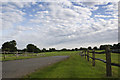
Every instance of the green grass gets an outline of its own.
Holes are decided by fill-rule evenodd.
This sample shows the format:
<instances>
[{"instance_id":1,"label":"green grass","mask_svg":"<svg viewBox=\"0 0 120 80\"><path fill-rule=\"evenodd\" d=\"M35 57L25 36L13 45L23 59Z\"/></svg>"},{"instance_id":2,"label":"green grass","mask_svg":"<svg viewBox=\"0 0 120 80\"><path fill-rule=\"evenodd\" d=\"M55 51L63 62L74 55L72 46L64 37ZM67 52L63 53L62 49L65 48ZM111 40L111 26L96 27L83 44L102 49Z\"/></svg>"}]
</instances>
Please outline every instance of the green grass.
<instances>
[{"instance_id":1,"label":"green grass","mask_svg":"<svg viewBox=\"0 0 120 80\"><path fill-rule=\"evenodd\" d=\"M25 55L27 54L23 54L20 56L16 57L16 55L14 54L5 54L6 58L4 60L4 53L1 58L0 56L0 60L4 61L15 60L23 59L36 58L42 57L53 56L66 55L70 55L75 54L80 52L78 51L60 51L58 52L51 52L37 53L38 54L34 53L28 53L26 57ZM45 55L40 55L43 54ZM39 56L36 56L37 55Z\"/></svg>"},{"instance_id":2,"label":"green grass","mask_svg":"<svg viewBox=\"0 0 120 80\"><path fill-rule=\"evenodd\" d=\"M116 53L111 53L111 61L112 63L116 63L119 64L119 60L118 62L119 59L118 56L120 56L120 54ZM113 76L117 77L118 75L119 69L120 68L116 66L112 66L112 72ZM99 58L105 60L106 60L106 55L104 54L95 54L95 58ZM106 68L106 64L100 61L97 60L95 61L97 65L102 65L103 68ZM92 56L92 54L90 53L91 58ZM92 59L90 59L90 61L91 63Z\"/></svg>"},{"instance_id":3,"label":"green grass","mask_svg":"<svg viewBox=\"0 0 120 80\"><path fill-rule=\"evenodd\" d=\"M114 63L118 63L118 57L120 54L115 53L111 53L111 62ZM106 54L95 54L95 58L98 58L106 60ZM92 57L92 53L90 53L91 58Z\"/></svg>"},{"instance_id":4,"label":"green grass","mask_svg":"<svg viewBox=\"0 0 120 80\"><path fill-rule=\"evenodd\" d=\"M103 78L107 77L105 75L105 67L103 67L103 65L98 64L94 67L89 63L91 62L89 62L82 57L78 55L74 55L72 56L68 59L61 62L59 62L50 66L46 67L47 68L37 70L37 71L26 76L24 77L27 78Z\"/></svg>"},{"instance_id":5,"label":"green grass","mask_svg":"<svg viewBox=\"0 0 120 80\"><path fill-rule=\"evenodd\" d=\"M71 55L74 54L75 52L72 53L73 54L68 53L69 54L70 54L71 57L68 59L61 62L59 62L55 64L49 66L45 68L37 70L37 71L26 76L24 77L27 78L31 79L34 78L107 78L106 75L106 64L100 61L96 60L95 68L94 66L93 68L91 61L93 60L90 59L89 63L86 59L85 61L85 58L80 56L81 55ZM118 67L114 66L112 66L112 78L118 78ZM118 57L120 54L113 54L112 52L111 56L112 58L112 62L117 63L118 63ZM100 58L105 60L106 58L105 59L105 54L96 54L96 58ZM63 55L67 55L67 54L56 52L55 55L59 54L60 56L60 54ZM100 52L99 50L98 52ZM51 53L53 54L54 54L54 53Z\"/></svg>"},{"instance_id":6,"label":"green grass","mask_svg":"<svg viewBox=\"0 0 120 80\"><path fill-rule=\"evenodd\" d=\"M10 60L24 59L31 58L43 57L52 56L58 56L67 55L71 56L70 58L58 63L54 64L42 69L38 69L37 71L26 76L24 77L27 78L106 78L106 64L100 61L96 60L96 64L95 67L93 67L91 61L92 61L90 58L90 61L85 60L85 58L80 56L81 55L75 55L81 51L61 51L59 52L53 52L37 53L40 54L44 54L46 55L32 56L33 55L37 55L35 54L28 54L28 56L19 56L17 59L15 55L11 54L7 54L6 57L7 55L6 59L3 59L3 61ZM118 77L118 67L114 66L112 66L112 71L113 77ZM110 60L114 63L118 63L118 57L120 54L112 54L114 53L111 54L112 60ZM95 54L96 58L100 58L105 60L106 58L105 59L105 54ZM98 51L96 52L100 52L102 51ZM92 56L91 54L90 52L90 56Z\"/></svg>"}]
</instances>

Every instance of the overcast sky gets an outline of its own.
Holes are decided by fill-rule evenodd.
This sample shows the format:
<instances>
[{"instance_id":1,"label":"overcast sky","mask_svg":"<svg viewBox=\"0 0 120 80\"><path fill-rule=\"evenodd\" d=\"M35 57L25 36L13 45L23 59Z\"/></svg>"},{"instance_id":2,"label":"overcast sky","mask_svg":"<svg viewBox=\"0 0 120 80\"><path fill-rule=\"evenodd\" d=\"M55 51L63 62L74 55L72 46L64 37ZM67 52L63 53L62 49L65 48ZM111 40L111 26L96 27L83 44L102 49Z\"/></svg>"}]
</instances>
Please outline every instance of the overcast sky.
<instances>
[{"instance_id":1,"label":"overcast sky","mask_svg":"<svg viewBox=\"0 0 120 80\"><path fill-rule=\"evenodd\" d=\"M118 41L118 2L84 2L76 1L78 2L73 2L70 0L57 0L59 1L51 2L41 2L43 1L35 2L2 2L0 8L0 21L2 25L1 27L0 25L0 32L2 33L0 40L0 47L4 42L14 40L18 41L17 42L17 46L20 50L21 49L25 48L27 44L31 43L34 44L40 48L40 49L45 48L49 48L54 47L58 49L65 48L72 48L79 47L77 48L83 47L94 46L98 46L101 44L110 44L117 43Z\"/></svg>"}]
</instances>

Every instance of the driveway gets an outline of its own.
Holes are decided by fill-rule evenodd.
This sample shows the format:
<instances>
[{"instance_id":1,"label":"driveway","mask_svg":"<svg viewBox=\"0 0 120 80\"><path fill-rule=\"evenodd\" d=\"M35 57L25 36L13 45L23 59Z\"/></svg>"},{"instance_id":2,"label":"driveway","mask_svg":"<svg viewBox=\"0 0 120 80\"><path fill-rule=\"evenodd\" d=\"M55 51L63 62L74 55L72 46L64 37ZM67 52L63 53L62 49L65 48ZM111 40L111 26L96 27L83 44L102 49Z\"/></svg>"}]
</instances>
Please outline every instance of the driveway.
<instances>
[{"instance_id":1,"label":"driveway","mask_svg":"<svg viewBox=\"0 0 120 80\"><path fill-rule=\"evenodd\" d=\"M35 71L37 69L42 68L49 65L63 60L69 57L67 56L49 56L51 57L46 57L36 58L26 59L20 60L6 61L2 62L2 78L19 78L23 77L23 76Z\"/></svg>"}]
</instances>

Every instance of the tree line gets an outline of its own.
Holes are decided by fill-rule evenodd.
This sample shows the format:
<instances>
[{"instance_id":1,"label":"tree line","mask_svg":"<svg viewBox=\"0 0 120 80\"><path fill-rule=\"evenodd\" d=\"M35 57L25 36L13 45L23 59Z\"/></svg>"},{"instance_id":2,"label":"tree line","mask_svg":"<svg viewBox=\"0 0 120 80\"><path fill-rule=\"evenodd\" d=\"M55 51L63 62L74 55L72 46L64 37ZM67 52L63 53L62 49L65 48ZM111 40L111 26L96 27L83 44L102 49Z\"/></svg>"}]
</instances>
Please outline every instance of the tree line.
<instances>
[{"instance_id":1,"label":"tree line","mask_svg":"<svg viewBox=\"0 0 120 80\"><path fill-rule=\"evenodd\" d=\"M90 45L88 48L83 48L83 47L71 49L64 48L60 50L56 50L55 48L50 48L47 50L46 48L40 49L36 46L33 44L29 44L25 47L27 48L21 49L17 49L16 44L17 46L17 42L15 40L11 40L13 41L6 42L2 44L2 49L1 47L2 51L15 52L17 51L22 52L31 52L35 53L46 52L61 51L74 51L85 50L89 49L90 50L94 50L92 49L97 50L105 50L105 46L107 45L100 45L100 47L95 46L95 47L92 48ZM117 44L109 45L111 49L120 49L120 43Z\"/></svg>"}]
</instances>

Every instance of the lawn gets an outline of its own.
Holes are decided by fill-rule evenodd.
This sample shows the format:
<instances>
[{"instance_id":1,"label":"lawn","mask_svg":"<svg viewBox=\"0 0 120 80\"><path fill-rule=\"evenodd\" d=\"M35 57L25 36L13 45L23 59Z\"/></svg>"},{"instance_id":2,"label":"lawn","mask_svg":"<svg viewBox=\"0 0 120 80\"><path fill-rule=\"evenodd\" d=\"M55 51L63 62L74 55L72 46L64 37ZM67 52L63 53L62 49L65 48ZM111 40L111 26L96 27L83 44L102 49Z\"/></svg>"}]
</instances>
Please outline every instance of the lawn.
<instances>
[{"instance_id":1,"label":"lawn","mask_svg":"<svg viewBox=\"0 0 120 80\"><path fill-rule=\"evenodd\" d=\"M30 78L28 79L33 78L106 78L106 64L102 62L98 61L96 61L96 66L94 67L92 66L91 61L90 59L89 63L86 59L85 61L85 58L80 56L81 55L70 55L72 56L68 59L61 62L59 62L57 63L42 69L38 69L37 71L26 76L24 77L26 78ZM113 74L112 78L117 78L118 76L118 67L112 66L112 74ZM117 59L118 55L116 54L112 54L112 61L117 63L118 61L119 60L114 58L116 57ZM103 55L95 55L98 56L99 58L103 58L103 60L105 55L101 54Z\"/></svg>"},{"instance_id":2,"label":"lawn","mask_svg":"<svg viewBox=\"0 0 120 80\"><path fill-rule=\"evenodd\" d=\"M111 62L114 63L120 64L119 60L120 54L116 53L111 53ZM117 76L116 77L119 75L120 75L118 72L120 71L119 67L113 66L112 67L112 72L113 76ZM106 55L104 54L95 54L95 58L99 58L105 60L106 60ZM106 64L100 61L96 60L96 64L105 65L101 67L106 68ZM93 59L90 59L90 63L92 60ZM90 55L91 56L92 56L91 52Z\"/></svg>"},{"instance_id":3,"label":"lawn","mask_svg":"<svg viewBox=\"0 0 120 80\"><path fill-rule=\"evenodd\" d=\"M18 56L17 56L14 54L5 54L6 58L4 60L4 53L1 57L0 55L0 60L4 61L13 60L25 59L32 58L37 58L42 57L53 56L66 55L71 55L79 53L79 51L58 51L54 52L47 52L37 53L33 53L21 54Z\"/></svg>"}]
</instances>

